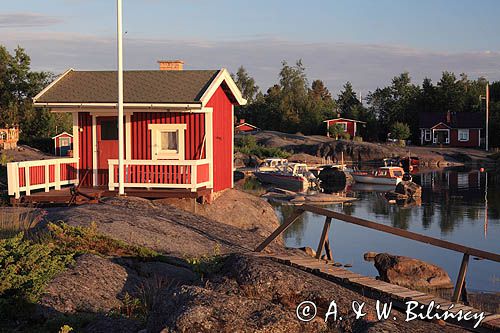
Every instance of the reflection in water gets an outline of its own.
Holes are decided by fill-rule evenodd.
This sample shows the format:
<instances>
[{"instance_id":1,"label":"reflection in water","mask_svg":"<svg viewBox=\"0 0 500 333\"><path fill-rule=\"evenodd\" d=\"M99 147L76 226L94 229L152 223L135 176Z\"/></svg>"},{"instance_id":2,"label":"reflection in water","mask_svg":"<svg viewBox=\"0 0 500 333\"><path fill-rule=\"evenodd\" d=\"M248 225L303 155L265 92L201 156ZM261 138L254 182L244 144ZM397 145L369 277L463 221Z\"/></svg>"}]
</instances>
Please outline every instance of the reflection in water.
<instances>
[{"instance_id":1,"label":"reflection in water","mask_svg":"<svg viewBox=\"0 0 500 333\"><path fill-rule=\"evenodd\" d=\"M330 209L385 224L496 253L500 252L500 180L498 175L462 168L443 170L415 175L414 181L422 185L422 205L400 206L388 203L382 193L370 188L365 192L354 187L346 189L359 199L351 204L329 206ZM376 275L377 273L372 264L367 263L362 260L363 253L370 251L385 252L416 257L436 264L446 269L452 278L455 278L460 264L461 254L341 222L335 220L329 235L333 242L334 257L345 262L355 262L353 270L366 275ZM295 247L308 246L316 248L324 218L307 212L302 219L291 226L284 235L287 246ZM499 280L500 264L485 260L479 261L471 260L467 284L473 290L500 291L500 284ZM277 211L284 216L288 216L293 208L288 206L277 206Z\"/></svg>"}]
</instances>

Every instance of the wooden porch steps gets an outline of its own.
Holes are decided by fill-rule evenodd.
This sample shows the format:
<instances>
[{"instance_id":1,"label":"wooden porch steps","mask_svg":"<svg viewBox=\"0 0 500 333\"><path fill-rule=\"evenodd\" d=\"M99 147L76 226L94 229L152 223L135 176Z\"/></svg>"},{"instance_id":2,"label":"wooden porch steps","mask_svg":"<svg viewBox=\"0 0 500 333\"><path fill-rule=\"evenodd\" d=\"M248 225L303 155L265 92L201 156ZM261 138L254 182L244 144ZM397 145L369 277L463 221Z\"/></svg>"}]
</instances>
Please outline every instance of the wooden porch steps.
<instances>
[{"instance_id":1,"label":"wooden porch steps","mask_svg":"<svg viewBox=\"0 0 500 333\"><path fill-rule=\"evenodd\" d=\"M297 268L341 285L347 288L360 293L365 296L375 299L379 299L390 300L395 308L405 310L407 301L415 301L427 308L431 301L435 303L434 308L439 305L439 309L434 311L440 314L447 310L452 303L448 300L439 297L392 284L378 280L372 277L366 277L343 268L333 266L332 262L310 258L286 255L278 255L259 252L250 253L255 256L268 258L285 265ZM448 320L449 323L476 331L487 332L500 332L500 314L495 314L484 312L485 318L476 330L472 328L474 321L456 321L452 319ZM478 313L483 311L458 303L454 303L454 307L448 311L451 313L455 313L461 310L464 312L470 311L474 313Z\"/></svg>"}]
</instances>

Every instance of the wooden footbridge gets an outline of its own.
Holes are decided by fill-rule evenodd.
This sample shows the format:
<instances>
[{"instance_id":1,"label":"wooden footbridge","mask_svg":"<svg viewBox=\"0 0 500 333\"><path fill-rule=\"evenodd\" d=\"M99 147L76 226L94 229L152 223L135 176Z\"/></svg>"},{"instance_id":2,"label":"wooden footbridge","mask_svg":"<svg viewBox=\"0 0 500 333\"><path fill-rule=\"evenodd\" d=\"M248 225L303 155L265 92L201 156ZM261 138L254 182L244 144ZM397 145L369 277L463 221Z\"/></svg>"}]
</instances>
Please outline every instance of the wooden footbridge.
<instances>
[{"instance_id":1,"label":"wooden footbridge","mask_svg":"<svg viewBox=\"0 0 500 333\"><path fill-rule=\"evenodd\" d=\"M295 208L293 212L282 225L278 228L254 250L256 256L269 258L280 263L297 268L338 284L374 299L390 300L395 308L406 309L406 302L415 301L424 306L422 312L426 311L431 301L434 301L434 313L442 314L446 309L450 313L465 312L479 313L483 311L468 306L465 283L468 264L470 256L481 258L493 261L500 262L500 255L427 236L348 215L311 205L306 204ZM333 255L328 236L332 219L395 235L401 237L461 253L463 257L455 287L451 301L436 296L395 285L369 277L363 276L334 265ZM311 212L326 217L316 253L316 258L308 258L295 256L277 255L262 252L270 243L294 223L304 212ZM447 320L447 322L480 332L500 332L500 314L496 314L484 312L485 317L477 329L472 328L475 321L454 321L454 319ZM435 309L438 304L440 309ZM325 257L322 256L325 250ZM453 303L453 308L449 308Z\"/></svg>"}]
</instances>

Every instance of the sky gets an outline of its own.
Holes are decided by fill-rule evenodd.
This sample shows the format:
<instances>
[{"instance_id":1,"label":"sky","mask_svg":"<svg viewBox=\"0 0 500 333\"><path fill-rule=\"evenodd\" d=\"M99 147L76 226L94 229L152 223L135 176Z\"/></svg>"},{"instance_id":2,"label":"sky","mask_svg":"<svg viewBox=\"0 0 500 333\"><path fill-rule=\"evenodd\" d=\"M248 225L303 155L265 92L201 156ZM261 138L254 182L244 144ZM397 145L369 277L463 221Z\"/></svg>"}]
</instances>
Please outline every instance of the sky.
<instances>
[{"instance_id":1,"label":"sky","mask_svg":"<svg viewBox=\"0 0 500 333\"><path fill-rule=\"evenodd\" d=\"M424 77L430 77L435 82L440 78L442 71L464 72L474 79L482 75L490 80L500 80L500 1L494 0L349 0L311 0L307 1L285 0L123 0L124 22L124 61L126 69L156 69L158 59L183 59L186 69L203 69L226 68L233 72L242 64L254 78L263 91L277 82L282 60L292 64L301 58L307 70L309 80L322 79L333 93L337 94L346 81L351 81L355 89L364 95L380 86L386 86L395 75L407 70L415 83L420 84ZM12 50L18 45L26 49L32 60L32 69L60 73L70 67L82 70L116 69L116 0L0 0L0 43Z\"/></svg>"}]
</instances>

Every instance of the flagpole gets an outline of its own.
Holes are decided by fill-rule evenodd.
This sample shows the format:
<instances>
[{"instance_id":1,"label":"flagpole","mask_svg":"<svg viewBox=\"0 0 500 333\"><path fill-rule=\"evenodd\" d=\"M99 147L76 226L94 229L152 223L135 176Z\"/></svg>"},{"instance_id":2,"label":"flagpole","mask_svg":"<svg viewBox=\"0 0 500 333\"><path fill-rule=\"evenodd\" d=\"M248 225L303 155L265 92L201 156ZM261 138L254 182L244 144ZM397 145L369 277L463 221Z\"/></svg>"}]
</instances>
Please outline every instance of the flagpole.
<instances>
[{"instance_id":1,"label":"flagpole","mask_svg":"<svg viewBox=\"0 0 500 333\"><path fill-rule=\"evenodd\" d=\"M119 191L119 195L125 195L124 188L124 127L123 120L124 116L123 105L123 59L122 40L123 36L122 31L122 0L117 0L117 47L118 77L118 151L118 171Z\"/></svg>"},{"instance_id":2,"label":"flagpole","mask_svg":"<svg viewBox=\"0 0 500 333\"><path fill-rule=\"evenodd\" d=\"M486 122L485 127L486 125L485 134L485 148L487 152L489 149L489 83L487 83L486 86Z\"/></svg>"}]
</instances>

